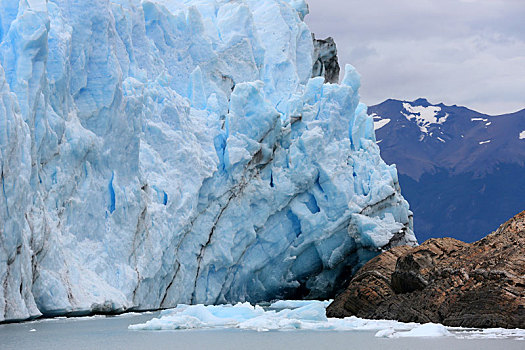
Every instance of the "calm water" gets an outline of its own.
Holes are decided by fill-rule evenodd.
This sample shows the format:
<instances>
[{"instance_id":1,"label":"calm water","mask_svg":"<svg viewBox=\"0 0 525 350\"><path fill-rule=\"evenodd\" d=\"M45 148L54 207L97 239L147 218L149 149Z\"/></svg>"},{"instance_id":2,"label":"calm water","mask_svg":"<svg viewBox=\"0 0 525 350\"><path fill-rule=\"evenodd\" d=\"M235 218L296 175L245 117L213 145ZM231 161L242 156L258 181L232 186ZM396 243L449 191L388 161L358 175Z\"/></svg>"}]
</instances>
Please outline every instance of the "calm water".
<instances>
[{"instance_id":1,"label":"calm water","mask_svg":"<svg viewBox=\"0 0 525 350\"><path fill-rule=\"evenodd\" d=\"M344 349L422 349L426 350L439 349L470 349L474 350L493 349L525 349L525 341L509 339L463 340L452 338L387 339L374 337L375 331L336 332L326 331L299 331L261 332L237 330L205 330L152 332L127 330L128 325L145 322L157 314L86 319L58 319L24 323L0 325L0 350L14 349L18 350L27 349L141 349L229 349L247 349L251 350L266 349L327 349L331 350Z\"/></svg>"}]
</instances>

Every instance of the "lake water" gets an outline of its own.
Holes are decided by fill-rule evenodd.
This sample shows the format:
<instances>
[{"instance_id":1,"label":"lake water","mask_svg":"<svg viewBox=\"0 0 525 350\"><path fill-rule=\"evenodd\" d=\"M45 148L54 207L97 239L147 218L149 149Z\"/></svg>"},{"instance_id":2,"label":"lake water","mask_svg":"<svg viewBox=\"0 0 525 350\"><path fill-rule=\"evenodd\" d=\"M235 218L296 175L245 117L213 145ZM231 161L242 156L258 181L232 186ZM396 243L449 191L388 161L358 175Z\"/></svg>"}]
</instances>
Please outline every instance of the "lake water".
<instances>
[{"instance_id":1,"label":"lake water","mask_svg":"<svg viewBox=\"0 0 525 350\"><path fill-rule=\"evenodd\" d=\"M201 349L221 350L246 349L252 350L265 349L327 349L331 350L344 349L422 349L426 350L439 349L470 349L474 350L493 349L525 349L525 341L512 339L459 339L450 337L436 338L406 338L398 339L376 338L375 331L279 331L261 332L231 329L222 330L135 331L127 330L130 324L143 323L158 315L157 312L143 315L128 315L113 317L54 319L14 324L0 325L0 350L17 349L50 349L54 350L69 349Z\"/></svg>"}]
</instances>

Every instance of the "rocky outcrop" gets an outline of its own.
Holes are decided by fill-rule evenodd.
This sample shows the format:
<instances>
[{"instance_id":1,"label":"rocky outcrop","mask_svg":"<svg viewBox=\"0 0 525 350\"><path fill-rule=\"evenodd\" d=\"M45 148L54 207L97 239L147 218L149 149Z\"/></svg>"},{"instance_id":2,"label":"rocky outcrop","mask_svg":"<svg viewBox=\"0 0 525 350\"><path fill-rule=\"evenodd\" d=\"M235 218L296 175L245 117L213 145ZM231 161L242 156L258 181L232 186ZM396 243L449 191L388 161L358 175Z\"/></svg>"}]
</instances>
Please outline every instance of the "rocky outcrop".
<instances>
[{"instance_id":1,"label":"rocky outcrop","mask_svg":"<svg viewBox=\"0 0 525 350\"><path fill-rule=\"evenodd\" d=\"M366 264L354 277L347 288L327 309L327 316L332 317L341 317L354 316L376 319L394 319L406 322L437 322L448 326L525 328L525 210L504 224L495 232L483 239L472 244L464 243L451 238L432 239L415 248L405 247L397 247L380 255Z\"/></svg>"},{"instance_id":2,"label":"rocky outcrop","mask_svg":"<svg viewBox=\"0 0 525 350\"><path fill-rule=\"evenodd\" d=\"M323 40L316 39L313 33L312 36L314 47L313 62L312 77L316 77L320 76L325 77L325 82L334 83L338 83L339 81L340 67L338 61L337 48L333 38L329 37Z\"/></svg>"}]
</instances>

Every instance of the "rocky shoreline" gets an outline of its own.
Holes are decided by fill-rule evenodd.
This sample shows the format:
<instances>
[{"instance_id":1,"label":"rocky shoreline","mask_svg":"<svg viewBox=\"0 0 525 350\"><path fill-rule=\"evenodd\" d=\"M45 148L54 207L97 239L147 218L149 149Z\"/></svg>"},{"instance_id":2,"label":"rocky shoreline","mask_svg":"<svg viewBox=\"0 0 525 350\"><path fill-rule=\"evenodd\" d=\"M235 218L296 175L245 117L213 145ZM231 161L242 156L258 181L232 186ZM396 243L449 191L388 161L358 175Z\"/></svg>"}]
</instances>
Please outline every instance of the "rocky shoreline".
<instances>
[{"instance_id":1,"label":"rocky shoreline","mask_svg":"<svg viewBox=\"0 0 525 350\"><path fill-rule=\"evenodd\" d=\"M346 290L337 297L327 309L327 317L343 317L354 316L371 319L393 319L405 322L433 322L451 326L486 328L491 327L514 328L525 328L525 210L499 227L499 229L478 242L469 244L451 238L431 239L416 248L406 246L396 247L371 260L354 276Z\"/></svg>"}]
</instances>

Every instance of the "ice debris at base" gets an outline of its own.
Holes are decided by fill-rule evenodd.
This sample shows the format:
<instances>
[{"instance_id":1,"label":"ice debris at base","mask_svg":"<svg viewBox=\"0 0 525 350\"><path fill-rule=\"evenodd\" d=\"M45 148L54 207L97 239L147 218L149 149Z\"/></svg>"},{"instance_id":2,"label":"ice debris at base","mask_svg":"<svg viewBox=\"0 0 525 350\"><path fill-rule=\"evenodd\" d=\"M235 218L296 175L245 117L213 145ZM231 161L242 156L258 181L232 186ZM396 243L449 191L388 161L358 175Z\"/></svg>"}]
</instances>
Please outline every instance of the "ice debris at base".
<instances>
[{"instance_id":1,"label":"ice debris at base","mask_svg":"<svg viewBox=\"0 0 525 350\"><path fill-rule=\"evenodd\" d=\"M302 19L309 12L304 0L90 0L0 0L0 321L25 319L38 316L79 315L172 307L180 303L207 304L268 300L287 297L329 298L357 268L384 248L400 244L416 244L408 204L400 194L396 167L384 164L376 144L373 122L359 98L360 75L348 65L341 85L324 83L324 77L311 78L314 50L311 33Z\"/></svg>"},{"instance_id":2,"label":"ice debris at base","mask_svg":"<svg viewBox=\"0 0 525 350\"><path fill-rule=\"evenodd\" d=\"M268 311L257 305L253 306L248 303L241 303L234 305L219 305L215 306L193 305L180 305L174 309L162 311L160 316L142 324L130 325L129 330L163 330L225 328L235 328L259 331L282 330L335 330L339 331L362 330L375 330L393 327L397 330L411 330L419 324L403 323L392 321L385 321L365 320L354 317L350 317L345 319L327 318L326 313L327 302L318 301L286 302L278 304L273 304ZM274 305L283 306L301 305L301 307L277 310L271 310Z\"/></svg>"},{"instance_id":3,"label":"ice debris at base","mask_svg":"<svg viewBox=\"0 0 525 350\"><path fill-rule=\"evenodd\" d=\"M308 305L312 303L314 301L308 300L280 300L270 304L269 309L272 310L293 309ZM331 301L315 301L315 303L319 303L322 304L325 308L334 300L329 300Z\"/></svg>"},{"instance_id":4,"label":"ice debris at base","mask_svg":"<svg viewBox=\"0 0 525 350\"><path fill-rule=\"evenodd\" d=\"M129 325L128 329L150 331L169 330L212 329L240 329L258 331L285 331L296 330L331 331L377 331L374 336L387 338L434 337L444 337L453 336L460 339L493 339L509 338L521 340L525 340L525 330L517 329L485 329L481 330L447 327L440 324L432 324L405 323L388 320L369 320L352 317L341 319L326 317L326 308L329 302L323 301L278 301L267 308L247 303L241 303L234 305L205 306L201 305L180 305L173 309L162 311L159 317L142 324Z\"/></svg>"},{"instance_id":5,"label":"ice debris at base","mask_svg":"<svg viewBox=\"0 0 525 350\"><path fill-rule=\"evenodd\" d=\"M457 338L464 339L492 339L511 338L519 340L525 340L525 329L506 329L502 328L482 329L471 329L453 328L449 328Z\"/></svg>"}]
</instances>

